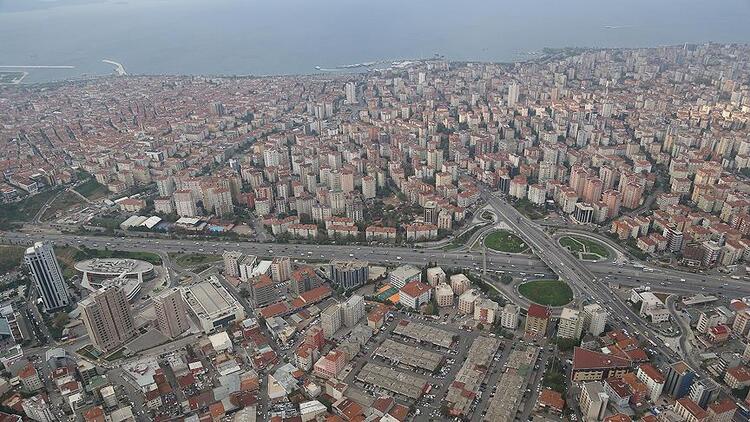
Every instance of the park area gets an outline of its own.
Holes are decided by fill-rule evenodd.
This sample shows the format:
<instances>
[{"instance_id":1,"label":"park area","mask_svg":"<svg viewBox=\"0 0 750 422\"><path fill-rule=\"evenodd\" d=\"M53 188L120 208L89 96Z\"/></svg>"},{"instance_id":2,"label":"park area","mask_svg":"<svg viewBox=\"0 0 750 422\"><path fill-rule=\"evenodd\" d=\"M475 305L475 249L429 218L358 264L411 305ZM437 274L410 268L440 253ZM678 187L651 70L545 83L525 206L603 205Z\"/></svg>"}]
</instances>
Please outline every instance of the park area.
<instances>
[{"instance_id":1,"label":"park area","mask_svg":"<svg viewBox=\"0 0 750 422\"><path fill-rule=\"evenodd\" d=\"M169 255L173 259L175 264L181 267L186 268L192 268L206 264L211 264L220 261L222 258L218 255L205 254L179 253Z\"/></svg>"},{"instance_id":2,"label":"park area","mask_svg":"<svg viewBox=\"0 0 750 422\"><path fill-rule=\"evenodd\" d=\"M527 250L528 246L516 235L506 230L498 230L487 235L484 241L485 246L490 249L501 252L512 253L521 253Z\"/></svg>"},{"instance_id":3,"label":"park area","mask_svg":"<svg viewBox=\"0 0 750 422\"><path fill-rule=\"evenodd\" d=\"M573 293L570 287L562 280L533 280L519 285L518 290L521 295L532 301L541 305L554 306L562 306L567 304L573 300Z\"/></svg>"},{"instance_id":4,"label":"park area","mask_svg":"<svg viewBox=\"0 0 750 422\"><path fill-rule=\"evenodd\" d=\"M580 236L564 236L559 239L559 243L580 259L596 261L603 259L608 259L610 256L609 250L602 243Z\"/></svg>"}]
</instances>

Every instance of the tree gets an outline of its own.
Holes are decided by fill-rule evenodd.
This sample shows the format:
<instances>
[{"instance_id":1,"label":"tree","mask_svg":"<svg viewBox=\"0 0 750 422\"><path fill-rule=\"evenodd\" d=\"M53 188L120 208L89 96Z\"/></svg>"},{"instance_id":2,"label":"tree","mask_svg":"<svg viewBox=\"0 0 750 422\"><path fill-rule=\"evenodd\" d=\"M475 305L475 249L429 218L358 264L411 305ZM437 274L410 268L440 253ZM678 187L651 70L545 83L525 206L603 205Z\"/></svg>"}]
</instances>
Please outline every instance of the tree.
<instances>
[{"instance_id":1,"label":"tree","mask_svg":"<svg viewBox=\"0 0 750 422\"><path fill-rule=\"evenodd\" d=\"M505 274L500 277L501 284L502 283L507 285L510 284L513 280L512 276Z\"/></svg>"}]
</instances>

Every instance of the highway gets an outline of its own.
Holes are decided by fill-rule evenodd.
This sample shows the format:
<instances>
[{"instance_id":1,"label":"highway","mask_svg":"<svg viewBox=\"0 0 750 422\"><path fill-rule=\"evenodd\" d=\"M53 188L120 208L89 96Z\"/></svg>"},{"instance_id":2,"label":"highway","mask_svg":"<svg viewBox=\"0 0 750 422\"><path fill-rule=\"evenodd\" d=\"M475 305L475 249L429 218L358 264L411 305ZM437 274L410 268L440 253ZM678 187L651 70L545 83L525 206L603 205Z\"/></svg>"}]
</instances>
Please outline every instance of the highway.
<instances>
[{"instance_id":1,"label":"highway","mask_svg":"<svg viewBox=\"0 0 750 422\"><path fill-rule=\"evenodd\" d=\"M86 236L65 234L5 232L0 234L3 243L27 245L40 240L49 240L58 245L85 246L91 248L175 253L179 252L192 253L220 254L225 250L238 250L261 257L270 257L284 255L301 261L320 262L335 259L362 259L374 264L393 265L409 263L421 266L431 262L447 268L459 268L477 271L482 269L482 255L477 252L451 252L429 249L394 247L260 243L242 241L157 239L133 237ZM607 283L618 283L625 286L651 285L655 290L684 295L700 292L739 297L750 294L750 286L746 281L662 269L646 272L631 265L617 265L610 262L598 263L579 261L548 237L547 248L563 249L558 252L559 258L551 262L566 262L568 266L574 265L579 266L596 278L596 286L608 291ZM554 275L548 266L537 257L487 251L488 273L507 274L520 278L528 277L535 278L534 274ZM581 299L588 296L587 289L580 289L576 283L576 292ZM531 228L513 228L522 234ZM567 274L578 279L578 273L569 270ZM537 254L541 249L530 242ZM562 275L566 280L570 276ZM610 291L606 297L612 296Z\"/></svg>"},{"instance_id":2,"label":"highway","mask_svg":"<svg viewBox=\"0 0 750 422\"><path fill-rule=\"evenodd\" d=\"M597 278L587 265L577 259L551 237L538 225L523 215L499 196L482 187L481 191L483 199L507 222L514 232L530 245L537 256L545 262L562 278L568 282L576 293L586 295L604 307L610 313L613 327L626 329L631 333L641 334L655 344L654 349L663 356L677 359L677 354L659 337L659 333L654 330L639 317L629 305L625 303ZM708 293L717 293L726 290L730 283L719 277L712 277L701 283L710 286ZM679 273L685 281L663 281L664 286L660 286L659 290L673 290L679 285L688 285L687 277ZM736 284L732 285L747 294L747 289L744 284L740 285ZM668 279L666 270L655 274L663 279ZM695 371L701 374L700 367L693 367Z\"/></svg>"}]
</instances>

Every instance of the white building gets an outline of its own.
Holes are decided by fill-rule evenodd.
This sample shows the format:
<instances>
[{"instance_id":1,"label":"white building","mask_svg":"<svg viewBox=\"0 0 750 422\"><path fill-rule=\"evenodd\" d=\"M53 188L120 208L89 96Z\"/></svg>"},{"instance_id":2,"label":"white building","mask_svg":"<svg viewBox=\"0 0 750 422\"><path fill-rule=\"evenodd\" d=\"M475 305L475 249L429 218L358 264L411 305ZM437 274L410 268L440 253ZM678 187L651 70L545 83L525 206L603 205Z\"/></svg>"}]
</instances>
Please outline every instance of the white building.
<instances>
[{"instance_id":1,"label":"white building","mask_svg":"<svg viewBox=\"0 0 750 422\"><path fill-rule=\"evenodd\" d=\"M454 302L454 297L452 288L448 284L443 282L439 284L435 287L435 291L436 301L439 307L448 307L453 306Z\"/></svg>"},{"instance_id":2,"label":"white building","mask_svg":"<svg viewBox=\"0 0 750 422\"><path fill-rule=\"evenodd\" d=\"M402 265L393 270L389 275L389 284L393 287L397 289L401 289L407 284L413 281L421 281L421 270L413 265L405 264L407 265Z\"/></svg>"},{"instance_id":3,"label":"white building","mask_svg":"<svg viewBox=\"0 0 750 422\"><path fill-rule=\"evenodd\" d=\"M583 310L584 326L591 335L598 336L604 332L608 315L606 310L598 304L591 304L584 306Z\"/></svg>"},{"instance_id":4,"label":"white building","mask_svg":"<svg viewBox=\"0 0 750 422\"><path fill-rule=\"evenodd\" d=\"M427 269L426 272L427 277L427 281L430 285L434 287L443 282L445 282L446 278L446 274L441 267L433 267Z\"/></svg>"},{"instance_id":5,"label":"white building","mask_svg":"<svg viewBox=\"0 0 750 422\"><path fill-rule=\"evenodd\" d=\"M458 311L461 313L470 315L473 314L475 301L479 298L479 293L474 289L469 289L459 296L458 305Z\"/></svg>"},{"instance_id":6,"label":"white building","mask_svg":"<svg viewBox=\"0 0 750 422\"><path fill-rule=\"evenodd\" d=\"M501 326L506 329L512 330L516 330L518 328L520 311L520 307L511 303L507 303L503 308L501 314Z\"/></svg>"},{"instance_id":7,"label":"white building","mask_svg":"<svg viewBox=\"0 0 750 422\"><path fill-rule=\"evenodd\" d=\"M340 328L342 324L341 309L339 304L335 303L330 306L324 310L321 314L321 325L325 338L331 338L335 333Z\"/></svg>"},{"instance_id":8,"label":"white building","mask_svg":"<svg viewBox=\"0 0 750 422\"><path fill-rule=\"evenodd\" d=\"M233 321L240 321L245 319L245 315L244 308L230 292L224 288L216 277L213 276L206 280L183 288L182 291L183 296L193 314L197 317L204 332L208 333Z\"/></svg>"},{"instance_id":9,"label":"white building","mask_svg":"<svg viewBox=\"0 0 750 422\"><path fill-rule=\"evenodd\" d=\"M455 274L450 277L450 283L453 290L454 294L459 296L469 289L470 285L471 285L470 281L466 275L462 274Z\"/></svg>"},{"instance_id":10,"label":"white building","mask_svg":"<svg viewBox=\"0 0 750 422\"><path fill-rule=\"evenodd\" d=\"M567 307L562 309L559 319L558 330L557 336L561 338L573 339L577 340L581 337L583 326L583 319L579 311Z\"/></svg>"},{"instance_id":11,"label":"white building","mask_svg":"<svg viewBox=\"0 0 750 422\"><path fill-rule=\"evenodd\" d=\"M609 397L605 392L604 388L601 382L589 382L584 384L583 384L579 398L579 405L584 421L589 422L599 421L603 419L605 415Z\"/></svg>"},{"instance_id":12,"label":"white building","mask_svg":"<svg viewBox=\"0 0 750 422\"><path fill-rule=\"evenodd\" d=\"M423 305L429 302L431 298L431 293L432 289L427 285L418 281L412 281L400 289L399 298L399 302L404 306L414 309L418 309Z\"/></svg>"},{"instance_id":13,"label":"white building","mask_svg":"<svg viewBox=\"0 0 750 422\"><path fill-rule=\"evenodd\" d=\"M38 422L52 422L58 420L54 413L51 409L50 406L41 395L36 395L22 400L22 407L27 417Z\"/></svg>"},{"instance_id":14,"label":"white building","mask_svg":"<svg viewBox=\"0 0 750 422\"><path fill-rule=\"evenodd\" d=\"M365 316L365 308L364 297L360 295L352 295L349 299L340 305L341 309L342 322L347 327L352 327L356 325L358 321Z\"/></svg>"},{"instance_id":15,"label":"white building","mask_svg":"<svg viewBox=\"0 0 750 422\"><path fill-rule=\"evenodd\" d=\"M637 378L647 386L649 393L649 397L655 404L657 400L662 393L665 382L665 377L661 372L652 365L648 363L644 363L639 366L636 373Z\"/></svg>"}]
</instances>

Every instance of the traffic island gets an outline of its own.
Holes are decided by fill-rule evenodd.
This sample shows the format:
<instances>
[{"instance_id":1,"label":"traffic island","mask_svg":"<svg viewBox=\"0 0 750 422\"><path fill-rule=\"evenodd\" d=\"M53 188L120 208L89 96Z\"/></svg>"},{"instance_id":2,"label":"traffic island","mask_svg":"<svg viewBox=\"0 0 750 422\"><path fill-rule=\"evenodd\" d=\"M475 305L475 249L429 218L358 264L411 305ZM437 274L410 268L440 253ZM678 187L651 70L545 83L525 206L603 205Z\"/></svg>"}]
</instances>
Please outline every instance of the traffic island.
<instances>
[{"instance_id":1,"label":"traffic island","mask_svg":"<svg viewBox=\"0 0 750 422\"><path fill-rule=\"evenodd\" d=\"M572 290L568 284L561 280L541 279L543 280L534 280L523 283L518 286L518 291L520 295L533 302L542 305L557 307L563 306L569 303L573 300L573 294Z\"/></svg>"},{"instance_id":2,"label":"traffic island","mask_svg":"<svg viewBox=\"0 0 750 422\"><path fill-rule=\"evenodd\" d=\"M484 245L489 249L500 252L513 253L522 253L527 251L528 247L523 240L514 234L506 230L497 230L487 235L484 240Z\"/></svg>"}]
</instances>

